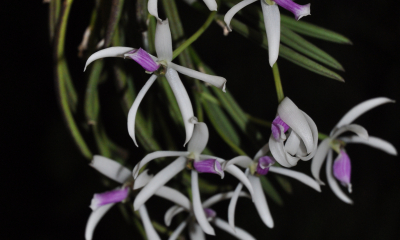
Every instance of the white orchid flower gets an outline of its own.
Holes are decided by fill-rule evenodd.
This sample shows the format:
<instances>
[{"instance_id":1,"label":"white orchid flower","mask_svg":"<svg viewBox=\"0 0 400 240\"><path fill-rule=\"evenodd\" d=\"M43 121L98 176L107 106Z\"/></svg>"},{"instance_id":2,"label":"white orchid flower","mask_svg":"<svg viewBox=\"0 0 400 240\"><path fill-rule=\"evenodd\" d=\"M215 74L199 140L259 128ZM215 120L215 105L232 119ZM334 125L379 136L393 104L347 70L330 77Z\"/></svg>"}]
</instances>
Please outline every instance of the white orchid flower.
<instances>
[{"instance_id":1,"label":"white orchid flower","mask_svg":"<svg viewBox=\"0 0 400 240\"><path fill-rule=\"evenodd\" d=\"M251 240L256 239L241 228L236 227L232 229L227 222L220 218L218 218L216 212L209 207L221 201L231 198L234 194L233 190L232 192L222 193L217 194L211 197L202 203L203 210L206 216L207 220L219 228L227 232L238 239L243 240ZM190 239L195 240L199 240L206 239L205 235L200 227L193 217L193 213L190 208L187 208L187 206L181 205L174 205L168 209L164 218L166 226L170 226L173 217L179 213L184 211L189 212L188 218L179 225L174 231L169 238L169 240L175 240L179 236L186 226L188 226ZM240 192L239 196L244 197L249 197L248 193Z\"/></svg>"},{"instance_id":2,"label":"white orchid flower","mask_svg":"<svg viewBox=\"0 0 400 240\"><path fill-rule=\"evenodd\" d=\"M320 170L326 158L327 158L326 169L326 174L329 186L338 198L351 205L353 202L341 189L335 180L335 177L350 193L352 190L352 186L350 181L351 175L351 166L350 159L345 150L343 145L350 143L362 143L381 150L392 155L397 155L397 151L391 143L376 137L369 136L367 130L360 125L352 124L353 121L366 112L374 108L383 104L394 102L393 100L383 97L378 97L363 102L357 105L347 112L333 129L328 137L321 142L313 159L311 167L312 174L319 184L324 185L319 176ZM346 137L338 137L342 134L348 131L358 134L356 136ZM338 155L333 164L333 169L332 166L333 149Z\"/></svg>"},{"instance_id":3,"label":"white orchid flower","mask_svg":"<svg viewBox=\"0 0 400 240\"><path fill-rule=\"evenodd\" d=\"M278 163L285 167L294 167L300 159L304 161L310 160L315 155L318 142L318 130L316 125L312 119L304 112L299 109L288 97L285 97L279 105L278 107L277 116L272 123L271 129L272 133L269 140L269 147L273 156ZM286 134L288 131L288 137Z\"/></svg>"},{"instance_id":4,"label":"white orchid flower","mask_svg":"<svg viewBox=\"0 0 400 240\"><path fill-rule=\"evenodd\" d=\"M312 178L303 173L279 167L272 166L275 162L274 158L267 155L270 150L267 142L256 154L253 159L246 156L239 156L231 160L224 163L223 167L231 166L233 163L246 169L246 174L252 185L254 192L253 200L258 213L264 224L270 228L274 228L274 222L267 203L259 177L265 175L269 172L272 172L293 178L305 184L319 192L321 191L319 184ZM235 226L235 214L236 204L241 192L243 186L240 182L235 190L235 192L231 199L228 210L228 219L230 227L234 230Z\"/></svg>"},{"instance_id":5,"label":"white orchid flower","mask_svg":"<svg viewBox=\"0 0 400 240\"><path fill-rule=\"evenodd\" d=\"M117 203L127 200L131 189L135 190L143 187L151 180L152 176L147 173L147 170L142 172L134 181L131 171L126 168L115 161L99 155L95 155L90 165L102 174L115 181L122 184L122 187L120 187L111 191L99 194L95 194L92 200L91 207L93 211L90 216L87 223L85 233L85 240L91 240L93 237L94 230L101 219L108 210ZM177 191L169 187L163 186L156 191L155 194L156 195L173 202L176 204L182 204L182 198L187 198ZM138 209L148 238L156 240L160 239L153 226L147 213L147 208L143 205Z\"/></svg>"},{"instance_id":6,"label":"white orchid flower","mask_svg":"<svg viewBox=\"0 0 400 240\"><path fill-rule=\"evenodd\" d=\"M221 89L225 92L226 79L222 77L209 75L172 63L172 58L173 54L172 47L172 40L168 20L157 22L155 37L155 46L158 57L152 56L142 49L136 49L128 47L112 47L101 50L91 55L86 62L85 69L92 62L98 59L109 57L129 57L138 63L148 72L154 72L138 94L129 112L127 121L128 131L136 146L138 147L135 136L135 120L138 108L144 96L160 74L165 74L166 77L175 96L183 118L186 134L185 146L192 136L194 126L193 122L194 118L193 108L189 97L186 90L183 85L177 72L179 72L190 77L204 81Z\"/></svg>"},{"instance_id":7,"label":"white orchid flower","mask_svg":"<svg viewBox=\"0 0 400 240\"><path fill-rule=\"evenodd\" d=\"M240 169L233 165L225 166L224 165L225 160L213 156L203 155L200 153L205 149L209 136L208 129L206 124L201 122L195 124L193 136L188 145L188 151L156 151L145 156L135 167L133 171L133 175L135 180L141 168L154 159L165 157L178 157L177 159L158 173L154 177L140 192L137 196L134 202L134 209L136 210L140 208L159 188L163 186L172 178L186 167L188 166L191 171L191 183L193 212L197 220L204 232L211 235L215 235L214 230L209 223L201 205L200 193L198 183L198 173L211 173L220 175L222 179L224 176L224 172L228 172L235 177L245 185L251 194L253 194L253 190L250 181Z\"/></svg>"},{"instance_id":8,"label":"white orchid flower","mask_svg":"<svg viewBox=\"0 0 400 240\"><path fill-rule=\"evenodd\" d=\"M268 40L269 63L271 67L274 65L278 58L279 53L280 37L280 14L279 10L278 5L290 11L295 15L295 19L298 20L304 16L310 15L310 4L302 5L297 4L291 0L260 0L263 13L266 32ZM224 19L229 31L232 31L230 27L230 23L234 15L243 8L248 5L259 0L244 0L237 4L228 11L225 16Z\"/></svg>"},{"instance_id":9,"label":"white orchid flower","mask_svg":"<svg viewBox=\"0 0 400 240\"><path fill-rule=\"evenodd\" d=\"M158 21L163 21L159 18L158 13L158 0L149 0L148 3L148 10L151 15L157 18ZM217 4L215 0L203 0L206 5L209 9L211 11L217 11Z\"/></svg>"}]
</instances>

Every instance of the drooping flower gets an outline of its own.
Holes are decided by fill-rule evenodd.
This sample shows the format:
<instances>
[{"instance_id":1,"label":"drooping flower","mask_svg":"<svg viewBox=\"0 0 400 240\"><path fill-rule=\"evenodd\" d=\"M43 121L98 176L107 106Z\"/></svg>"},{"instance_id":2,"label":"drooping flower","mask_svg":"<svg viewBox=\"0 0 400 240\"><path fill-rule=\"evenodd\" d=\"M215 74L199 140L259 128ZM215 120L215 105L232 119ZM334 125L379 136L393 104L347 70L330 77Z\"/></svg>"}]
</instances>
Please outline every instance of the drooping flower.
<instances>
[{"instance_id":1,"label":"drooping flower","mask_svg":"<svg viewBox=\"0 0 400 240\"><path fill-rule=\"evenodd\" d=\"M350 192L352 191L351 178L351 164L350 159L345 150L344 146L349 143L362 143L381 150L393 155L397 155L397 152L393 145L388 142L376 137L369 136L367 130L361 126L356 124L352 124L353 121L361 115L375 107L386 103L395 102L392 100L384 97L380 97L365 101L357 105L347 112L333 129L328 138L324 139L319 145L315 155L312 161L311 170L314 177L321 185L324 185L319 176L320 169L326 158L327 159L326 168L326 174L329 186L338 198L347 203L352 204L353 202L341 189L335 180L337 180ZM343 133L349 131L358 135L348 137L338 137ZM333 153L333 149L338 155L334 162L332 164Z\"/></svg>"},{"instance_id":2,"label":"drooping flower","mask_svg":"<svg viewBox=\"0 0 400 240\"><path fill-rule=\"evenodd\" d=\"M158 0L149 0L148 3L148 10L150 14L158 19L158 21L163 21L159 18L158 13L158 8L157 4ZM206 5L209 9L211 11L217 11L217 4L215 0L203 0Z\"/></svg>"},{"instance_id":3,"label":"drooping flower","mask_svg":"<svg viewBox=\"0 0 400 240\"><path fill-rule=\"evenodd\" d=\"M92 62L98 59L109 57L129 57L141 65L146 71L154 73L139 92L129 112L127 121L128 131L136 146L138 147L135 136L135 120L138 108L144 96L160 74L164 74L175 96L183 118L186 134L185 146L192 136L194 125L194 116L192 104L185 88L177 72L179 72L190 77L204 81L225 91L226 79L218 76L214 76L206 74L178 65L171 62L173 54L172 47L172 40L168 20L157 22L155 37L155 46L158 57L152 56L142 49L137 49L126 47L112 47L98 51L90 56L86 63L85 68Z\"/></svg>"},{"instance_id":4,"label":"drooping flower","mask_svg":"<svg viewBox=\"0 0 400 240\"><path fill-rule=\"evenodd\" d=\"M280 14L279 10L278 5L290 11L295 15L295 19L298 20L304 16L310 15L310 4L303 5L299 5L291 0L261 0L261 5L263 13L266 32L268 40L269 61L271 68L277 60L279 54L280 36ZM248 5L258 0L244 0L230 9L225 15L224 20L229 30L231 31L230 27L230 23L234 15L243 8Z\"/></svg>"},{"instance_id":5,"label":"drooping flower","mask_svg":"<svg viewBox=\"0 0 400 240\"><path fill-rule=\"evenodd\" d=\"M273 156L278 163L285 167L290 167L295 166L300 159L304 161L310 160L315 154L318 142L318 130L316 125L312 119L307 114L302 111L286 96L279 105L277 116L273 122L271 127L272 133L269 140L269 146Z\"/></svg>"},{"instance_id":6,"label":"drooping flower","mask_svg":"<svg viewBox=\"0 0 400 240\"><path fill-rule=\"evenodd\" d=\"M134 209L136 210L146 202L160 187L164 185L173 177L185 168L189 166L191 170L191 176L192 204L194 214L203 231L210 235L214 235L214 230L209 223L202 208L198 183L198 172L217 174L223 178L226 171L241 181L248 189L251 194L254 193L249 180L241 170L234 165L224 166L225 160L217 157L201 154L207 144L209 135L207 125L201 122L195 124L193 136L188 145L188 151L157 151L149 154L142 159L135 167L133 172L134 179L137 177L140 169L152 160L163 157L178 157L176 160L156 174L152 180L143 188L137 196L134 202Z\"/></svg>"},{"instance_id":7,"label":"drooping flower","mask_svg":"<svg viewBox=\"0 0 400 240\"><path fill-rule=\"evenodd\" d=\"M233 164L246 168L245 172L250 181L254 191L253 201L260 217L266 226L273 228L274 222L268 207L267 200L264 194L260 178L270 173L271 172L287 176L298 180L319 192L321 191L319 184L315 180L303 173L279 167L271 166L275 163L275 159L271 156L268 156L270 150L268 142L256 154L253 160L246 156L239 156L231 160L224 163L223 167L231 166ZM236 204L243 186L241 183L239 183L231 199L228 210L228 218L229 224L233 229L235 226L235 216Z\"/></svg>"}]
</instances>

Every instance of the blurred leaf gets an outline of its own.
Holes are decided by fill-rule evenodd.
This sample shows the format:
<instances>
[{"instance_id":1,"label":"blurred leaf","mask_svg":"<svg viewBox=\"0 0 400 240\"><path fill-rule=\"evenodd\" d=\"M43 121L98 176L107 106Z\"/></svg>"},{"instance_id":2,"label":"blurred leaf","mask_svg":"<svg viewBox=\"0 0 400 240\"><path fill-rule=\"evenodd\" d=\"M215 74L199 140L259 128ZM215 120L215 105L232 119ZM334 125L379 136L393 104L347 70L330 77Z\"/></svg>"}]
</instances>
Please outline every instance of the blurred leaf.
<instances>
[{"instance_id":1,"label":"blurred leaf","mask_svg":"<svg viewBox=\"0 0 400 240\"><path fill-rule=\"evenodd\" d=\"M89 69L89 78L86 90L85 99L85 114L87 121L88 125L95 125L97 122L100 109L98 91L98 87L101 77L101 73L104 65L104 61L102 60L97 60L99 61L95 61Z\"/></svg>"},{"instance_id":2,"label":"blurred leaf","mask_svg":"<svg viewBox=\"0 0 400 240\"><path fill-rule=\"evenodd\" d=\"M50 41L51 43L53 39L55 34L56 29L59 19L61 7L61 3L63 3L59 0L50 0L49 3L49 29Z\"/></svg>"},{"instance_id":3,"label":"blurred leaf","mask_svg":"<svg viewBox=\"0 0 400 240\"><path fill-rule=\"evenodd\" d=\"M118 24L120 18L124 3L124 0L112 0L111 7L111 11L109 17L107 26L106 31L106 33L104 41L104 47L108 47L110 44L113 37L113 35Z\"/></svg>"},{"instance_id":4,"label":"blurred leaf","mask_svg":"<svg viewBox=\"0 0 400 240\"><path fill-rule=\"evenodd\" d=\"M267 178L264 176L260 176L259 178L261 181L262 186L265 193L276 203L281 206L283 206L283 201L281 197L277 191Z\"/></svg>"},{"instance_id":5,"label":"blurred leaf","mask_svg":"<svg viewBox=\"0 0 400 240\"><path fill-rule=\"evenodd\" d=\"M282 177L282 176L275 175L275 179L276 178L278 182L287 193L291 194L292 192L292 188L291 184L287 179L286 177Z\"/></svg>"}]
</instances>

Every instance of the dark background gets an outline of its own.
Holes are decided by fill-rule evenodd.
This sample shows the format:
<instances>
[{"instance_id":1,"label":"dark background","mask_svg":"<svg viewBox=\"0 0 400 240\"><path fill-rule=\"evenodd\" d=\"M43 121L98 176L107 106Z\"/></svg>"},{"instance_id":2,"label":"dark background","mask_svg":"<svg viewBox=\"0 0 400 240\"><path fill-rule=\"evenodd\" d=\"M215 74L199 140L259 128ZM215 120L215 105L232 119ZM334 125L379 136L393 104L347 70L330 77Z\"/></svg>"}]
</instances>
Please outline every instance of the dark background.
<instances>
[{"instance_id":1,"label":"dark background","mask_svg":"<svg viewBox=\"0 0 400 240\"><path fill-rule=\"evenodd\" d=\"M3 6L2 39L6 39L0 48L2 61L1 97L2 117L1 134L2 138L1 183L3 192L1 198L2 239L83 239L85 225L90 212L88 207L93 193L106 191L99 180L99 175L88 167L88 163L78 152L63 122L55 93L53 74L52 51L48 35L48 6L38 1L27 1L18 4L7 0ZM321 132L328 133L344 113L356 104L374 97L385 96L399 101L399 57L400 5L398 1L315 1L311 1L312 15L301 19L338 32L350 38L355 45L342 45L309 39L341 62L346 70L342 75L347 83L341 83L309 72L281 58L278 60L285 94L313 118ZM353 207L338 200L328 187L324 187L321 194L293 180L293 192L290 196L280 189L285 205L280 207L270 201L270 206L276 227L271 230L263 225L250 201L245 200L239 201L237 213L237 224L251 233L258 239L400 239L400 225L399 159L364 145L351 145L346 148L352 160ZM194 45L199 50L201 57L221 75L228 79L228 87L244 109L259 118L272 119L276 109L276 95L268 62L267 52L233 32L227 37L222 36L220 27L213 23L210 28ZM356 122L366 128L371 135L380 137L392 143L399 149L399 103L384 105L362 116ZM101 222L93 239L140 239L123 220L118 210L114 208ZM74 1L67 39L67 48L73 57L89 20L90 2ZM192 14L186 4L178 4L186 33L189 37L204 21L205 17L196 13ZM84 79L82 60L72 57L69 61L74 79ZM309 162L301 162L297 169L309 174ZM159 219L165 212L150 208L150 214ZM235 155L230 151L219 153L223 157L229 158ZM141 152L130 143L133 154ZM228 201L220 205L222 209L227 209ZM286 10L281 9L281 13L288 14ZM303 4L308 1L298 1Z\"/></svg>"}]
</instances>

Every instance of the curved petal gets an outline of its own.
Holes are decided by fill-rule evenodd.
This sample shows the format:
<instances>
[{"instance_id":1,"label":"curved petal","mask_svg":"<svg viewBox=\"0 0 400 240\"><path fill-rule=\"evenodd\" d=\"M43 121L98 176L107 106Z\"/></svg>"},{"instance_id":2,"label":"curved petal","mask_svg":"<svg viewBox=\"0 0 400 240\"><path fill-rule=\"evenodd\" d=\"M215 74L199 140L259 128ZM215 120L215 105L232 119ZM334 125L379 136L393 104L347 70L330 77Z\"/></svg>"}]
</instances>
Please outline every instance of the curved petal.
<instances>
[{"instance_id":1,"label":"curved petal","mask_svg":"<svg viewBox=\"0 0 400 240\"><path fill-rule=\"evenodd\" d=\"M94 61L100 59L108 57L119 57L124 58L124 54L128 53L130 51L134 50L134 48L126 47L111 47L109 48L108 48L98 51L90 56L86 62L84 70L85 71L88 65Z\"/></svg>"},{"instance_id":2,"label":"curved petal","mask_svg":"<svg viewBox=\"0 0 400 240\"><path fill-rule=\"evenodd\" d=\"M138 145L135 138L135 120L138 108L144 96L157 78L157 75L153 74L142 88L136 97L133 104L130 109L128 115L127 125L129 134L133 140L136 146L138 147Z\"/></svg>"},{"instance_id":3,"label":"curved petal","mask_svg":"<svg viewBox=\"0 0 400 240\"><path fill-rule=\"evenodd\" d=\"M326 172L328 183L330 187L337 197L346 203L351 204L353 204L353 202L341 189L333 176L332 171L332 150L330 150L328 154L326 166Z\"/></svg>"},{"instance_id":4,"label":"curved petal","mask_svg":"<svg viewBox=\"0 0 400 240\"><path fill-rule=\"evenodd\" d=\"M361 115L370 110L380 105L391 102L394 103L395 101L385 97L377 97L379 98L374 98L363 102L357 105L347 112L341 119L332 131L332 132L338 128L351 123Z\"/></svg>"},{"instance_id":5,"label":"curved petal","mask_svg":"<svg viewBox=\"0 0 400 240\"><path fill-rule=\"evenodd\" d=\"M279 105L278 108L278 114L283 121L290 126L291 129L297 133L302 140L307 149L307 153L311 153L314 148L313 134L306 118L302 111L286 96Z\"/></svg>"},{"instance_id":6,"label":"curved petal","mask_svg":"<svg viewBox=\"0 0 400 240\"><path fill-rule=\"evenodd\" d=\"M215 235L214 229L212 228L207 219L201 203L201 201L198 183L198 175L197 171L192 170L191 173L191 180L192 194L193 208L194 214L199 224L204 232L210 235Z\"/></svg>"},{"instance_id":7,"label":"curved petal","mask_svg":"<svg viewBox=\"0 0 400 240\"><path fill-rule=\"evenodd\" d=\"M135 190L145 186L153 177L153 175L148 174L148 169L146 169L135 179L133 189Z\"/></svg>"},{"instance_id":8,"label":"curved petal","mask_svg":"<svg viewBox=\"0 0 400 240\"><path fill-rule=\"evenodd\" d=\"M315 180L303 173L287 169L278 167L271 166L270 169L270 171L293 178L305 184L319 192L321 192L321 189L319 184Z\"/></svg>"},{"instance_id":9,"label":"curved petal","mask_svg":"<svg viewBox=\"0 0 400 240\"><path fill-rule=\"evenodd\" d=\"M194 117L193 108L190 99L186 90L181 81L177 72L173 68L168 68L165 75L174 94L181 112L184 123L186 134L186 139L184 145L185 146L187 142L191 139L193 133L194 125L193 121Z\"/></svg>"},{"instance_id":10,"label":"curved petal","mask_svg":"<svg viewBox=\"0 0 400 240\"><path fill-rule=\"evenodd\" d=\"M390 143L382 139L375 137L371 136L367 139L362 138L357 136L352 136L348 137L343 137L339 139L347 143L361 143L369 146L375 148L379 149L387 153L392 155L397 156L397 151L395 147Z\"/></svg>"},{"instance_id":11,"label":"curved petal","mask_svg":"<svg viewBox=\"0 0 400 240\"><path fill-rule=\"evenodd\" d=\"M148 3L148 11L152 16L156 17L158 21L162 21L158 16L158 9L157 4L158 0L149 0Z\"/></svg>"},{"instance_id":12,"label":"curved petal","mask_svg":"<svg viewBox=\"0 0 400 240\"><path fill-rule=\"evenodd\" d=\"M94 230L100 220L104 215L111 207L115 205L115 203L110 204L99 207L96 211L94 211L91 213L86 226L85 233L85 238L86 240L90 240L92 239Z\"/></svg>"},{"instance_id":13,"label":"curved petal","mask_svg":"<svg viewBox=\"0 0 400 240\"><path fill-rule=\"evenodd\" d=\"M186 158L184 157L180 157L173 162L163 169L157 174L154 177L139 193L136 198L134 202L134 207L135 211L139 209L152 195L154 195L156 191L178 173L185 168L186 164Z\"/></svg>"},{"instance_id":14,"label":"curved petal","mask_svg":"<svg viewBox=\"0 0 400 240\"><path fill-rule=\"evenodd\" d=\"M256 239L247 232L242 229L237 227L233 230L226 221L223 220L217 217L213 222L217 227L223 230L240 240L254 240Z\"/></svg>"},{"instance_id":15,"label":"curved petal","mask_svg":"<svg viewBox=\"0 0 400 240\"><path fill-rule=\"evenodd\" d=\"M215 0L203 0L205 4L206 4L210 11L217 11L217 4Z\"/></svg>"},{"instance_id":16,"label":"curved petal","mask_svg":"<svg viewBox=\"0 0 400 240\"><path fill-rule=\"evenodd\" d=\"M214 86L221 89L225 92L226 84L227 80L223 77L206 74L195 70L178 65L171 62L169 64L168 62L168 67L172 68L181 73L192 78L196 79L201 80Z\"/></svg>"},{"instance_id":17,"label":"curved petal","mask_svg":"<svg viewBox=\"0 0 400 240\"><path fill-rule=\"evenodd\" d=\"M182 232L185 227L186 227L189 220L190 219L188 219L184 221L179 224L178 226L173 232L168 239L169 240L173 240L177 239Z\"/></svg>"},{"instance_id":18,"label":"curved petal","mask_svg":"<svg viewBox=\"0 0 400 240\"><path fill-rule=\"evenodd\" d=\"M286 153L283 146L283 140L277 141L275 139L271 133L271 135L269 141L269 146L271 153L275 159L278 163L285 167L292 167L292 163L291 165L286 158Z\"/></svg>"},{"instance_id":19,"label":"curved petal","mask_svg":"<svg viewBox=\"0 0 400 240\"><path fill-rule=\"evenodd\" d=\"M316 125L314 121L303 111L301 111L305 117L311 129L311 131L313 136L313 140L314 144L312 150L308 155L304 157L302 156L297 156L304 161L309 160L314 157L315 154L317 149L318 141L318 130ZM300 147L299 151L301 149ZM303 146L305 147L304 144ZM301 144L300 146L302 146Z\"/></svg>"},{"instance_id":20,"label":"curved petal","mask_svg":"<svg viewBox=\"0 0 400 240\"><path fill-rule=\"evenodd\" d=\"M223 170L229 173L233 176L235 177L246 186L252 197L254 202L254 191L251 184L249 180L246 176L240 169L233 165L231 165L227 167Z\"/></svg>"},{"instance_id":21,"label":"curved petal","mask_svg":"<svg viewBox=\"0 0 400 240\"><path fill-rule=\"evenodd\" d=\"M205 201L203 203L203 208L208 208L213 205L221 201L232 198L236 193L235 191L231 191L229 192L228 192L216 194L209 198ZM250 198L250 197L251 196L244 192L239 192L238 196ZM239 184L241 184L240 182Z\"/></svg>"},{"instance_id":22,"label":"curved petal","mask_svg":"<svg viewBox=\"0 0 400 240\"><path fill-rule=\"evenodd\" d=\"M295 15L295 19L298 20L304 16L310 15L310 4L300 5L296 3L291 0L274 0L274 2L280 6L291 12Z\"/></svg>"},{"instance_id":23,"label":"curved petal","mask_svg":"<svg viewBox=\"0 0 400 240\"><path fill-rule=\"evenodd\" d=\"M188 144L188 150L189 152L194 154L195 155L195 159L198 160L201 153L205 148L207 144L209 137L209 133L208 128L206 124L202 122L200 122L195 124L193 134Z\"/></svg>"},{"instance_id":24,"label":"curved petal","mask_svg":"<svg viewBox=\"0 0 400 240\"><path fill-rule=\"evenodd\" d=\"M189 211L189 209L184 209L184 208L180 206L175 205L171 207L166 211L166 212L164 216L164 221L166 225L167 226L169 227L174 216L175 216L181 212L183 212L185 210Z\"/></svg>"},{"instance_id":25,"label":"curved petal","mask_svg":"<svg viewBox=\"0 0 400 240\"><path fill-rule=\"evenodd\" d=\"M258 0L245 0L240 2L234 6L225 14L224 18L224 22L225 22L227 27L229 31L233 31L232 30L230 27L230 23L234 15L243 8L252 3Z\"/></svg>"},{"instance_id":26,"label":"curved petal","mask_svg":"<svg viewBox=\"0 0 400 240\"><path fill-rule=\"evenodd\" d=\"M158 158L167 157L176 157L187 156L188 154L188 152L176 151L156 151L146 155L139 163L137 163L132 172L133 175L135 179L136 179L138 175L141 168L148 163L153 160Z\"/></svg>"},{"instance_id":27,"label":"curved petal","mask_svg":"<svg viewBox=\"0 0 400 240\"><path fill-rule=\"evenodd\" d=\"M142 220L143 225L145 229L146 234L148 239L155 240L160 240L160 238L154 228L151 222L146 209L145 205L142 205L139 209L140 216Z\"/></svg>"},{"instance_id":28,"label":"curved petal","mask_svg":"<svg viewBox=\"0 0 400 240\"><path fill-rule=\"evenodd\" d=\"M206 240L205 234L204 233L201 228L197 223L194 223L190 225L189 232L189 236L191 240Z\"/></svg>"},{"instance_id":29,"label":"curved petal","mask_svg":"<svg viewBox=\"0 0 400 240\"><path fill-rule=\"evenodd\" d=\"M163 198L168 200L184 208L189 211L190 211L191 207L191 204L189 199L181 193L178 191L172 188L164 186L162 186L155 192L155 196L156 195Z\"/></svg>"},{"instance_id":30,"label":"curved petal","mask_svg":"<svg viewBox=\"0 0 400 240\"><path fill-rule=\"evenodd\" d=\"M280 37L280 14L279 10L278 5L270 5L266 4L263 0L261 3L266 31L268 42L269 62L271 67L274 65L278 58L279 53Z\"/></svg>"},{"instance_id":31,"label":"curved petal","mask_svg":"<svg viewBox=\"0 0 400 240\"><path fill-rule=\"evenodd\" d=\"M131 177L131 171L117 162L108 158L99 155L95 155L94 154L93 159L89 165L101 173L109 178L122 184L126 181Z\"/></svg>"},{"instance_id":32,"label":"curved petal","mask_svg":"<svg viewBox=\"0 0 400 240\"><path fill-rule=\"evenodd\" d=\"M264 145L256 154L253 159L256 160L261 157L264 156L266 156L269 151L270 151L268 142L267 144Z\"/></svg>"},{"instance_id":33,"label":"curved petal","mask_svg":"<svg viewBox=\"0 0 400 240\"><path fill-rule=\"evenodd\" d=\"M243 184L239 183L236 188L229 204L228 209L228 220L229 224L232 229L235 229L235 213L237 201L239 197L239 195L243 186ZM246 174L248 171L247 169Z\"/></svg>"},{"instance_id":34,"label":"curved petal","mask_svg":"<svg viewBox=\"0 0 400 240\"><path fill-rule=\"evenodd\" d=\"M260 217L267 227L268 225L269 229L274 227L274 223L270 212L268 206L267 201L264 194L260 181L260 179L251 175L248 176L248 177L254 189L255 189L254 194L253 200Z\"/></svg>"},{"instance_id":35,"label":"curved petal","mask_svg":"<svg viewBox=\"0 0 400 240\"><path fill-rule=\"evenodd\" d=\"M291 131L291 132L285 143L285 145L284 147L287 152L292 155L295 155L297 152L300 145L300 141L301 141L300 137L297 135L295 131Z\"/></svg>"},{"instance_id":36,"label":"curved petal","mask_svg":"<svg viewBox=\"0 0 400 240\"><path fill-rule=\"evenodd\" d=\"M230 160L223 163L222 166L223 169L230 166L231 164L237 165L243 168L247 168L253 163L252 159L247 156L238 156Z\"/></svg>"},{"instance_id":37,"label":"curved petal","mask_svg":"<svg viewBox=\"0 0 400 240\"><path fill-rule=\"evenodd\" d=\"M319 145L319 146L311 163L311 171L313 176L321 186L326 184L320 179L320 175L319 175L321 167L323 163L324 162L330 148L330 144L328 143L332 140L329 138L325 138Z\"/></svg>"},{"instance_id":38,"label":"curved petal","mask_svg":"<svg viewBox=\"0 0 400 240\"><path fill-rule=\"evenodd\" d=\"M347 131L350 131L355 133L360 137L366 139L368 139L369 136L367 130L361 126L356 124L349 124L351 125L347 125L343 126L336 130L332 137L334 139L336 138L343 133Z\"/></svg>"},{"instance_id":39,"label":"curved petal","mask_svg":"<svg viewBox=\"0 0 400 240\"><path fill-rule=\"evenodd\" d=\"M157 21L157 23L155 35L155 45L157 56L160 60L172 61L173 52L172 49L172 39L169 24L168 19L167 19L163 21Z\"/></svg>"}]
</instances>

